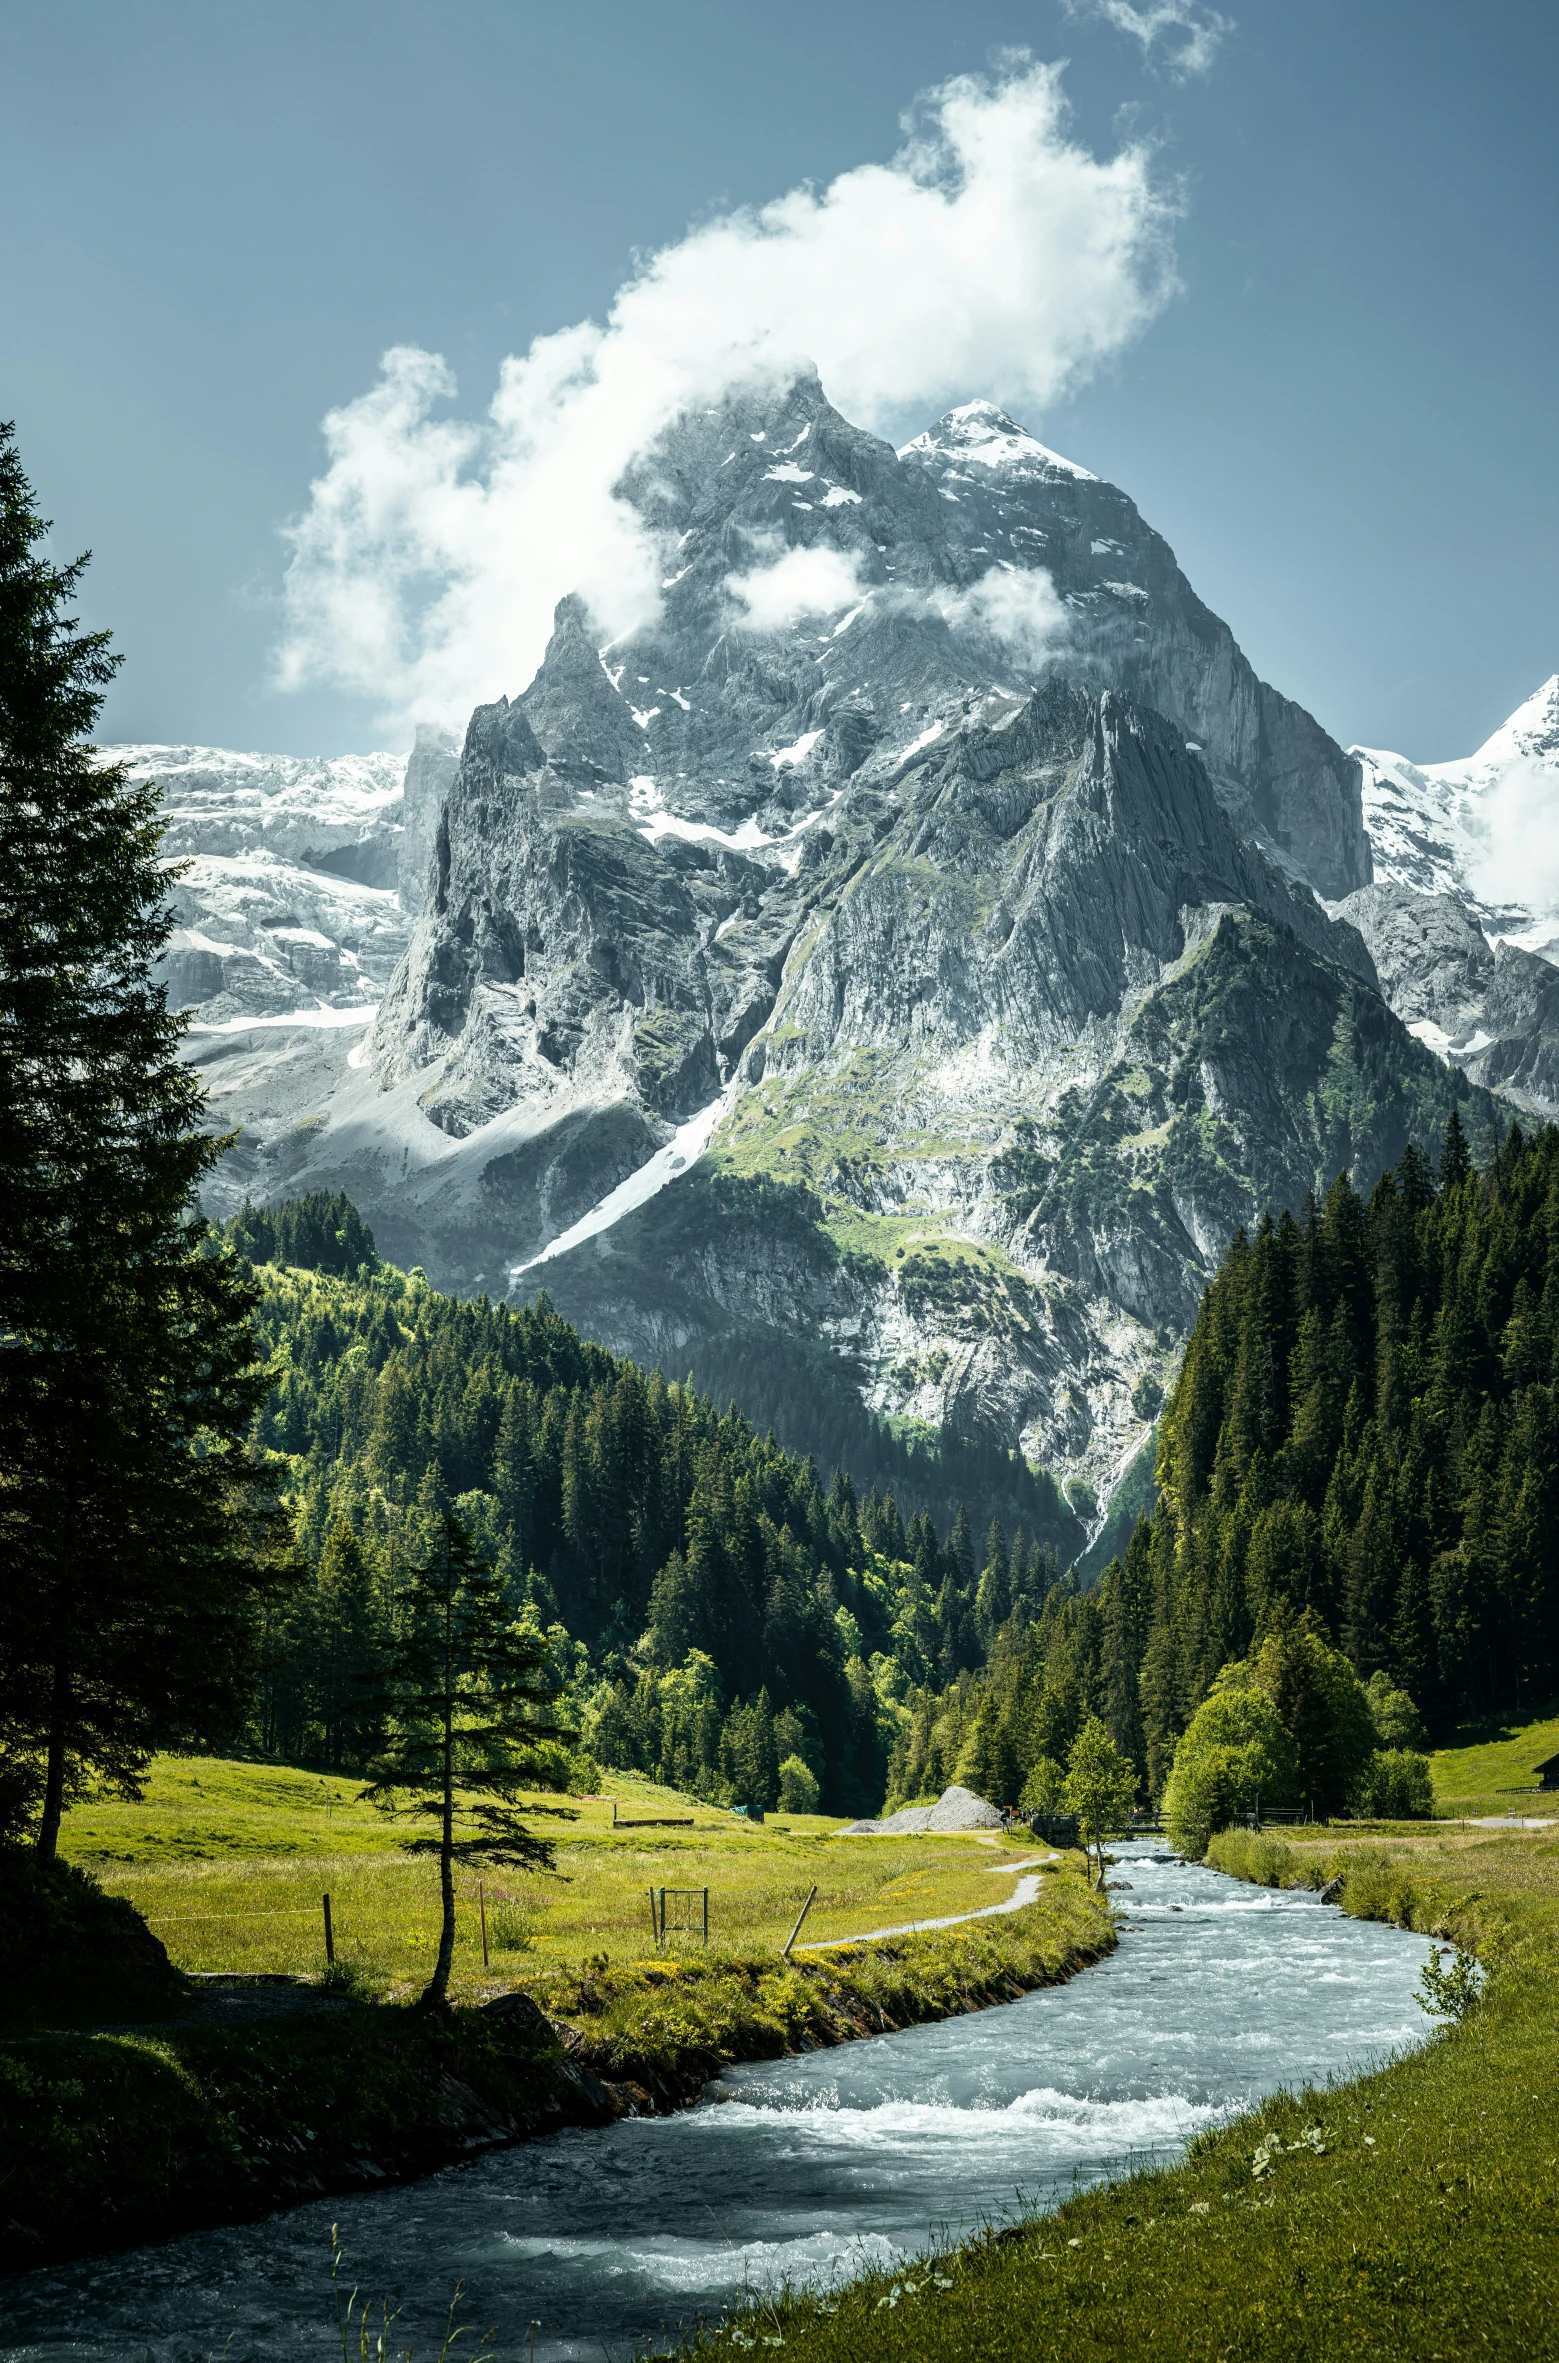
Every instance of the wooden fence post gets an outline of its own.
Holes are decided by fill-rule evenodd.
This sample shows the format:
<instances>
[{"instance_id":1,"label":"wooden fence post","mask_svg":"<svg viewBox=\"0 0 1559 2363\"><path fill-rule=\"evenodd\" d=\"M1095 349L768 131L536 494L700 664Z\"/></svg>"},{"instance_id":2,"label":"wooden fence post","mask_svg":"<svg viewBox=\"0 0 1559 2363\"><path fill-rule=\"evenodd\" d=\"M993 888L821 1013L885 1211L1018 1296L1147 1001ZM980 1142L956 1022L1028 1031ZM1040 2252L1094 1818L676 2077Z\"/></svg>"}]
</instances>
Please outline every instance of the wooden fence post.
<instances>
[{"instance_id":1,"label":"wooden fence post","mask_svg":"<svg viewBox=\"0 0 1559 2363\"><path fill-rule=\"evenodd\" d=\"M707 1884L703 1889L703 1945L707 1949L709 1935L709 1891Z\"/></svg>"},{"instance_id":2,"label":"wooden fence post","mask_svg":"<svg viewBox=\"0 0 1559 2363\"><path fill-rule=\"evenodd\" d=\"M327 1964L333 1966L335 1961L335 1953L333 1932L331 1898L328 1892L322 1895L324 1936Z\"/></svg>"},{"instance_id":3,"label":"wooden fence post","mask_svg":"<svg viewBox=\"0 0 1559 2363\"><path fill-rule=\"evenodd\" d=\"M482 1954L484 1968L489 1966L488 1930L485 1909L485 1890L483 1882L479 1882L478 1888Z\"/></svg>"},{"instance_id":4,"label":"wooden fence post","mask_svg":"<svg viewBox=\"0 0 1559 2363\"><path fill-rule=\"evenodd\" d=\"M788 1958L792 1948L818 1891L816 1883L814 1883L782 1950L782 1959Z\"/></svg>"}]
</instances>

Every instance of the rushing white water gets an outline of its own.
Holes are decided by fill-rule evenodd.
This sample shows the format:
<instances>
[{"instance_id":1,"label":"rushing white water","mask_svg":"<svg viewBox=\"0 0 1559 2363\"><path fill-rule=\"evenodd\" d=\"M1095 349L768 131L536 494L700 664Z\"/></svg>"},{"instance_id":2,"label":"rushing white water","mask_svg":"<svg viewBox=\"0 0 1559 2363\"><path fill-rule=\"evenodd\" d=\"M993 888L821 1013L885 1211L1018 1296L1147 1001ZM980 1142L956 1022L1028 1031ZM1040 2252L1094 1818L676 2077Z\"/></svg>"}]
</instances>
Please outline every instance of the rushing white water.
<instances>
[{"instance_id":1,"label":"rushing white water","mask_svg":"<svg viewBox=\"0 0 1559 2363\"><path fill-rule=\"evenodd\" d=\"M725 2076L714 2089L719 2105L502 2151L417 2184L359 2198L321 2201L262 2222L0 2283L0 2360L88 2363L266 2363L338 2353L328 2282L330 2223L339 2222L351 2280L403 2307L392 2347L434 2348L454 2282L466 2282L468 2318L497 2326L500 2353L519 2356L537 2319L537 2363L624 2356L748 2288L843 2279L983 2222L1054 2203L1074 2187L1177 2152L1198 2129L1280 2087L1350 2075L1425 2034L1413 1995L1426 1940L1164 1858L1140 1841L1119 1851L1124 1929L1117 1953L1063 1985L979 2014Z\"/></svg>"}]
</instances>

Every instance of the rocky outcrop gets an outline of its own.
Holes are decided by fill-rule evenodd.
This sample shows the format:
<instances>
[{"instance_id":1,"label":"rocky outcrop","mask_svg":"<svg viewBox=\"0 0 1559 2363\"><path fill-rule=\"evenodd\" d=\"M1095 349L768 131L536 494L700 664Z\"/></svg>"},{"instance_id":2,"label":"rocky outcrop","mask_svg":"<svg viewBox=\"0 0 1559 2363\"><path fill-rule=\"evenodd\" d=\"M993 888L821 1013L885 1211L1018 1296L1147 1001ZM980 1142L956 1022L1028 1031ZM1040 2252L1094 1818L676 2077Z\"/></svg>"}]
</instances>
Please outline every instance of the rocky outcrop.
<instances>
[{"instance_id":1,"label":"rocky outcrop","mask_svg":"<svg viewBox=\"0 0 1559 2363\"><path fill-rule=\"evenodd\" d=\"M402 786L401 832L397 853L395 882L403 912L412 917L422 908L439 821L459 768L460 742L455 736L434 726L418 725L412 751L406 760Z\"/></svg>"}]
</instances>

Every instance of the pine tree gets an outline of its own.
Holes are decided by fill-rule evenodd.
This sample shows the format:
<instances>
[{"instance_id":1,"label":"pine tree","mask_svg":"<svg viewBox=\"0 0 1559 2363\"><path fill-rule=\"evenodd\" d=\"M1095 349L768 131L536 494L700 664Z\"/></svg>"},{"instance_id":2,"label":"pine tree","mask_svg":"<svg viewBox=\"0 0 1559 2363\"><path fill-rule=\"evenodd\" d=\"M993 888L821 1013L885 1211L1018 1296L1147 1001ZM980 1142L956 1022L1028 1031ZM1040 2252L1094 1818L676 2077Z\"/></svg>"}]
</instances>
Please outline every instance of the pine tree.
<instances>
[{"instance_id":1,"label":"pine tree","mask_svg":"<svg viewBox=\"0 0 1559 2363\"><path fill-rule=\"evenodd\" d=\"M202 1087L176 1056L181 1031L152 972L169 930L155 794L97 760L86 741L119 660L69 613L86 560L57 569L38 553L45 531L8 427L0 427L0 1199L0 1463L6 1471L6 1515L0 1527L0 1715L5 1809L13 1823L35 1812L39 1853L53 1855L68 1798L94 1774L132 1793L153 1747L234 1736L252 1676L260 1604L288 1572L269 1544L264 1484L246 1448L248 1426L270 1383L255 1364L249 1317L255 1296L231 1256L216 1253L195 1208L195 1189L227 1144L201 1131Z\"/></svg>"},{"instance_id":2,"label":"pine tree","mask_svg":"<svg viewBox=\"0 0 1559 2363\"><path fill-rule=\"evenodd\" d=\"M389 1731L366 1796L392 1811L407 1811L436 1821L436 1834L410 1840L410 1849L438 1855L442 1927L436 1964L422 1999L428 2007L445 2007L454 1946L454 1864L474 1858L505 1860L530 1869L551 1866L553 1845L528 1829L513 1805L519 1791L564 1787L569 1768L558 1743L574 1739L548 1712L561 1694L544 1637L533 1628L511 1623L492 1569L478 1555L462 1520L438 1501L436 1485L426 1483L422 1498L425 1540L398 1594L396 1630L388 1652L388 1678L379 1704ZM531 1806L530 1812L568 1813L568 1808Z\"/></svg>"},{"instance_id":3,"label":"pine tree","mask_svg":"<svg viewBox=\"0 0 1559 2363\"><path fill-rule=\"evenodd\" d=\"M318 1725L320 1759L328 1769L361 1771L380 1737L376 1702L384 1636L372 1565L348 1519L338 1512L328 1532L320 1560L312 1604L316 1641L311 1657L314 1714Z\"/></svg>"}]
</instances>

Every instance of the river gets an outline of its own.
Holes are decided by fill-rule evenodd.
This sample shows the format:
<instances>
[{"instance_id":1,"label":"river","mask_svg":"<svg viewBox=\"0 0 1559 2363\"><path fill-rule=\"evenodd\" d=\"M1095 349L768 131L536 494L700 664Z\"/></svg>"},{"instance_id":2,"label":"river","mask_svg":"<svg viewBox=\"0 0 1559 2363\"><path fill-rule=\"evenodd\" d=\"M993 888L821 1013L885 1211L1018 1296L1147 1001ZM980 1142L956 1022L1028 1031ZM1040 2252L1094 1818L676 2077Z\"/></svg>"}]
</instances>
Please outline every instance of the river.
<instances>
[{"instance_id":1,"label":"river","mask_svg":"<svg viewBox=\"0 0 1559 2363\"><path fill-rule=\"evenodd\" d=\"M392 2351L436 2352L452 2286L466 2283L465 2317L497 2328L499 2353L521 2356L536 2320L536 2363L622 2358L745 2288L846 2278L1150 2160L1170 2159L1198 2130L1280 2086L1350 2075L1427 2032L1413 1995L1427 1940L1348 1917L1308 1896L1253 1889L1135 1842L1119 1849L1120 1948L1064 1985L950 2021L725 2075L715 2105L497 2152L410 2186L311 2204L263 2221L0 2282L0 2363L276 2363L339 2353L329 2283L330 2224L339 2222L349 2280L401 2307Z\"/></svg>"}]
</instances>

